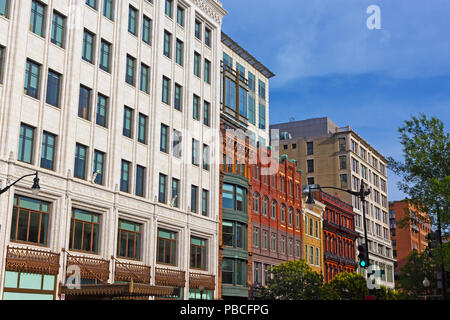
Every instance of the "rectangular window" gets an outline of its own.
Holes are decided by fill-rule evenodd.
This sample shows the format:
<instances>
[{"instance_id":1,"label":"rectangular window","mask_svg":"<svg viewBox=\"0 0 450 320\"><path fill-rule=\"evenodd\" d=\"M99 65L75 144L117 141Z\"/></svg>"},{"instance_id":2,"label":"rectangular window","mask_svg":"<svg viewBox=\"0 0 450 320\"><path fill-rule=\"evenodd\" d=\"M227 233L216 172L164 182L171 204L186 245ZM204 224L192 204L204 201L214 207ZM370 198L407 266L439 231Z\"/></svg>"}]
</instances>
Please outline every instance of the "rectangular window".
<instances>
[{"instance_id":1,"label":"rectangular window","mask_svg":"<svg viewBox=\"0 0 450 320\"><path fill-rule=\"evenodd\" d=\"M198 209L198 187L194 185L191 185L191 212L196 213L197 213Z\"/></svg>"},{"instance_id":2,"label":"rectangular window","mask_svg":"<svg viewBox=\"0 0 450 320\"><path fill-rule=\"evenodd\" d=\"M152 30L152 20L146 16L144 14L143 18L142 37L142 41L150 45L151 45L151 41L152 37L151 38Z\"/></svg>"},{"instance_id":3,"label":"rectangular window","mask_svg":"<svg viewBox=\"0 0 450 320\"><path fill-rule=\"evenodd\" d=\"M86 0L85 3L92 8L96 10L97 8L97 0Z\"/></svg>"},{"instance_id":4,"label":"rectangular window","mask_svg":"<svg viewBox=\"0 0 450 320\"><path fill-rule=\"evenodd\" d=\"M347 178L347 174L341 174L340 176L340 180L341 188L347 188L348 186Z\"/></svg>"},{"instance_id":5,"label":"rectangular window","mask_svg":"<svg viewBox=\"0 0 450 320\"><path fill-rule=\"evenodd\" d=\"M88 62L93 63L93 56L95 39L95 35L87 30L86 29L84 30L83 39L82 59Z\"/></svg>"},{"instance_id":6,"label":"rectangular window","mask_svg":"<svg viewBox=\"0 0 450 320\"><path fill-rule=\"evenodd\" d=\"M178 179L172 178L172 182L171 199L171 203L173 206L178 208L179 206L179 190L180 182Z\"/></svg>"},{"instance_id":7,"label":"rectangular window","mask_svg":"<svg viewBox=\"0 0 450 320\"><path fill-rule=\"evenodd\" d=\"M54 160L56 149L56 136L53 134L44 131L43 133L42 144L41 157L41 161L40 165L43 169L44 168L51 170L54 170Z\"/></svg>"},{"instance_id":8,"label":"rectangular window","mask_svg":"<svg viewBox=\"0 0 450 320\"><path fill-rule=\"evenodd\" d=\"M199 53L195 52L194 53L194 75L195 75L200 78L201 76L200 68L201 66L201 55Z\"/></svg>"},{"instance_id":9,"label":"rectangular window","mask_svg":"<svg viewBox=\"0 0 450 320\"><path fill-rule=\"evenodd\" d=\"M124 192L130 192L130 173L131 166L130 162L126 161L127 160L122 160L121 165L121 175L120 186L120 190Z\"/></svg>"},{"instance_id":10,"label":"rectangular window","mask_svg":"<svg viewBox=\"0 0 450 320\"><path fill-rule=\"evenodd\" d=\"M182 86L176 83L175 84L174 103L174 108L179 111L182 111L183 90Z\"/></svg>"},{"instance_id":11,"label":"rectangular window","mask_svg":"<svg viewBox=\"0 0 450 320\"><path fill-rule=\"evenodd\" d=\"M38 64L30 60L27 60L25 76L25 84L24 88L25 94L34 98L39 99L40 81L40 77L41 65Z\"/></svg>"},{"instance_id":12,"label":"rectangular window","mask_svg":"<svg viewBox=\"0 0 450 320\"><path fill-rule=\"evenodd\" d=\"M314 153L314 147L313 142L307 142L307 155L313 155Z\"/></svg>"},{"instance_id":13,"label":"rectangular window","mask_svg":"<svg viewBox=\"0 0 450 320\"><path fill-rule=\"evenodd\" d=\"M209 210L209 191L204 189L202 189L202 215L204 216L208 216Z\"/></svg>"},{"instance_id":14,"label":"rectangular window","mask_svg":"<svg viewBox=\"0 0 450 320\"><path fill-rule=\"evenodd\" d=\"M87 147L77 143L76 146L75 157L74 172L74 176L75 178L86 179L86 173L87 153Z\"/></svg>"},{"instance_id":15,"label":"rectangular window","mask_svg":"<svg viewBox=\"0 0 450 320\"><path fill-rule=\"evenodd\" d=\"M202 165L203 169L209 171L210 166L209 153L209 146L205 144L203 144L203 155L202 159L203 161Z\"/></svg>"},{"instance_id":16,"label":"rectangular window","mask_svg":"<svg viewBox=\"0 0 450 320\"><path fill-rule=\"evenodd\" d=\"M310 159L311 160L307 160L307 172L310 173L314 172L314 160Z\"/></svg>"},{"instance_id":17,"label":"rectangular window","mask_svg":"<svg viewBox=\"0 0 450 320\"><path fill-rule=\"evenodd\" d=\"M197 140L193 139L192 140L192 164L196 166L200 165L199 164L198 154L199 150L199 142Z\"/></svg>"},{"instance_id":18,"label":"rectangular window","mask_svg":"<svg viewBox=\"0 0 450 320\"><path fill-rule=\"evenodd\" d=\"M181 158L182 152L182 137L181 132L178 131L174 129L173 132L173 143L172 141L173 146L172 151L173 149L173 156L179 158Z\"/></svg>"},{"instance_id":19,"label":"rectangular window","mask_svg":"<svg viewBox=\"0 0 450 320\"><path fill-rule=\"evenodd\" d=\"M126 70L126 79L125 79L127 83L133 86L135 86L136 80L135 74L136 72L136 59L129 55L127 55Z\"/></svg>"},{"instance_id":20,"label":"rectangular window","mask_svg":"<svg viewBox=\"0 0 450 320\"><path fill-rule=\"evenodd\" d=\"M0 15L7 18L9 17L9 10L10 0L0 0Z\"/></svg>"},{"instance_id":21,"label":"rectangular window","mask_svg":"<svg viewBox=\"0 0 450 320\"><path fill-rule=\"evenodd\" d=\"M168 132L168 126L161 124L160 139L160 151L165 152L163 153L168 153L168 145L169 141Z\"/></svg>"},{"instance_id":22,"label":"rectangular window","mask_svg":"<svg viewBox=\"0 0 450 320\"><path fill-rule=\"evenodd\" d=\"M252 73L248 72L248 90L249 88L248 95L248 121L254 125L256 124L256 103L255 99L256 93L256 81L255 77Z\"/></svg>"},{"instance_id":23,"label":"rectangular window","mask_svg":"<svg viewBox=\"0 0 450 320\"><path fill-rule=\"evenodd\" d=\"M97 107L96 120L96 124L106 128L107 126L107 118L108 106L109 98L99 93L97 99Z\"/></svg>"},{"instance_id":24,"label":"rectangular window","mask_svg":"<svg viewBox=\"0 0 450 320\"><path fill-rule=\"evenodd\" d=\"M102 152L95 149L94 154L93 172L95 176L94 184L95 183L99 185L103 185L104 183L104 169L105 157L105 153Z\"/></svg>"},{"instance_id":25,"label":"rectangular window","mask_svg":"<svg viewBox=\"0 0 450 320\"><path fill-rule=\"evenodd\" d=\"M48 74L47 88L46 97L46 103L52 105L56 107L59 107L60 97L61 81L61 77L63 77L58 73L54 71L49 69Z\"/></svg>"},{"instance_id":26,"label":"rectangular window","mask_svg":"<svg viewBox=\"0 0 450 320\"><path fill-rule=\"evenodd\" d=\"M170 79L164 76L163 75L162 93L162 102L166 104L170 105L171 87Z\"/></svg>"},{"instance_id":27,"label":"rectangular window","mask_svg":"<svg viewBox=\"0 0 450 320\"><path fill-rule=\"evenodd\" d=\"M212 31L208 28L205 28L205 44L209 47L211 47L211 35Z\"/></svg>"},{"instance_id":28,"label":"rectangular window","mask_svg":"<svg viewBox=\"0 0 450 320\"><path fill-rule=\"evenodd\" d=\"M30 31L31 31L39 36L44 37L45 37L45 21L46 9L46 5L38 1L32 1L31 11L30 22Z\"/></svg>"},{"instance_id":29,"label":"rectangular window","mask_svg":"<svg viewBox=\"0 0 450 320\"><path fill-rule=\"evenodd\" d=\"M83 251L91 253L98 254L99 250L100 224L100 215L89 212L79 209L72 208L72 214L70 231L69 248L71 250Z\"/></svg>"},{"instance_id":30,"label":"rectangular window","mask_svg":"<svg viewBox=\"0 0 450 320\"><path fill-rule=\"evenodd\" d=\"M165 0L165 13L168 17L172 18L173 16L173 0Z\"/></svg>"},{"instance_id":31,"label":"rectangular window","mask_svg":"<svg viewBox=\"0 0 450 320\"><path fill-rule=\"evenodd\" d=\"M123 135L129 138L132 138L133 132L133 110L130 108L126 106L124 108L123 127Z\"/></svg>"},{"instance_id":32,"label":"rectangular window","mask_svg":"<svg viewBox=\"0 0 450 320\"><path fill-rule=\"evenodd\" d=\"M167 177L167 176L163 174L159 174L159 183L158 196L158 200L159 202L164 204L167 203L166 193Z\"/></svg>"},{"instance_id":33,"label":"rectangular window","mask_svg":"<svg viewBox=\"0 0 450 320\"><path fill-rule=\"evenodd\" d=\"M138 165L136 167L136 188L135 192L137 196L144 197L145 187L146 186L145 184L146 178L145 180L146 175L146 171L145 167Z\"/></svg>"},{"instance_id":34,"label":"rectangular window","mask_svg":"<svg viewBox=\"0 0 450 320\"><path fill-rule=\"evenodd\" d=\"M200 21L196 20L195 21L195 37L200 40L202 40L202 34L201 36L202 30L202 23Z\"/></svg>"},{"instance_id":35,"label":"rectangular window","mask_svg":"<svg viewBox=\"0 0 450 320\"><path fill-rule=\"evenodd\" d=\"M259 81L259 128L261 129L265 129L266 127L266 114L265 101L266 97L265 88L265 83L260 80Z\"/></svg>"},{"instance_id":36,"label":"rectangular window","mask_svg":"<svg viewBox=\"0 0 450 320\"><path fill-rule=\"evenodd\" d=\"M210 107L210 103L206 101L204 101L203 116L203 124L209 127L210 125L210 114L211 112Z\"/></svg>"},{"instance_id":37,"label":"rectangular window","mask_svg":"<svg viewBox=\"0 0 450 320\"><path fill-rule=\"evenodd\" d=\"M185 23L185 10L181 6L177 6L177 22L180 26L184 27Z\"/></svg>"},{"instance_id":38,"label":"rectangular window","mask_svg":"<svg viewBox=\"0 0 450 320\"><path fill-rule=\"evenodd\" d=\"M346 156L339 156L340 168L341 170L346 169L347 169L347 165Z\"/></svg>"},{"instance_id":39,"label":"rectangular window","mask_svg":"<svg viewBox=\"0 0 450 320\"><path fill-rule=\"evenodd\" d=\"M132 222L120 219L119 222L118 237L117 256L126 259L141 260L141 252L142 230L142 225L137 223Z\"/></svg>"},{"instance_id":40,"label":"rectangular window","mask_svg":"<svg viewBox=\"0 0 450 320\"><path fill-rule=\"evenodd\" d=\"M159 263L176 266L177 264L177 237L178 239L177 233L169 230L158 229L157 248L157 263Z\"/></svg>"},{"instance_id":41,"label":"rectangular window","mask_svg":"<svg viewBox=\"0 0 450 320\"><path fill-rule=\"evenodd\" d=\"M149 87L150 71L150 67L142 63L141 66L140 86L140 90L146 93L149 93Z\"/></svg>"},{"instance_id":42,"label":"rectangular window","mask_svg":"<svg viewBox=\"0 0 450 320\"><path fill-rule=\"evenodd\" d=\"M200 120L200 97L194 94L193 97L193 119L198 120Z\"/></svg>"},{"instance_id":43,"label":"rectangular window","mask_svg":"<svg viewBox=\"0 0 450 320\"><path fill-rule=\"evenodd\" d=\"M338 141L339 151L346 151L346 139L345 137L341 137L337 139L339 140Z\"/></svg>"},{"instance_id":44,"label":"rectangular window","mask_svg":"<svg viewBox=\"0 0 450 320\"><path fill-rule=\"evenodd\" d=\"M224 100L227 107L234 111L236 108L236 85L234 81L227 77L225 77Z\"/></svg>"},{"instance_id":45,"label":"rectangular window","mask_svg":"<svg viewBox=\"0 0 450 320\"><path fill-rule=\"evenodd\" d=\"M30 243L44 246L48 246L48 234L51 205L50 203L22 196L14 195L14 199L13 214L11 224L10 240L13 242L19 242Z\"/></svg>"},{"instance_id":46,"label":"rectangular window","mask_svg":"<svg viewBox=\"0 0 450 320\"><path fill-rule=\"evenodd\" d=\"M3 84L4 66L5 64L5 54L6 50L5 47L1 46L0 47L0 84Z\"/></svg>"},{"instance_id":47,"label":"rectangular window","mask_svg":"<svg viewBox=\"0 0 450 320\"><path fill-rule=\"evenodd\" d=\"M191 248L190 267L194 269L205 270L207 269L207 240L195 237L191 237Z\"/></svg>"},{"instance_id":48,"label":"rectangular window","mask_svg":"<svg viewBox=\"0 0 450 320\"><path fill-rule=\"evenodd\" d=\"M145 144L147 144L147 130L148 132L147 126L148 128L147 120L147 116L146 116L141 113L139 113L138 124L138 142Z\"/></svg>"},{"instance_id":49,"label":"rectangular window","mask_svg":"<svg viewBox=\"0 0 450 320\"><path fill-rule=\"evenodd\" d=\"M100 60L99 65L100 69L104 71L109 73L110 72L111 58L111 44L106 41L102 39L101 41L100 52Z\"/></svg>"},{"instance_id":50,"label":"rectangular window","mask_svg":"<svg viewBox=\"0 0 450 320\"><path fill-rule=\"evenodd\" d=\"M247 107L247 99L248 93L246 89L244 87L240 86L239 87L239 114L246 118L248 117L247 112L248 112Z\"/></svg>"},{"instance_id":51,"label":"rectangular window","mask_svg":"<svg viewBox=\"0 0 450 320\"><path fill-rule=\"evenodd\" d=\"M182 40L176 39L176 63L183 67L184 64L184 44Z\"/></svg>"},{"instance_id":52,"label":"rectangular window","mask_svg":"<svg viewBox=\"0 0 450 320\"><path fill-rule=\"evenodd\" d=\"M64 48L65 33L65 25L66 17L59 13L55 11L53 13L52 25L51 36L51 42L56 45L62 48Z\"/></svg>"},{"instance_id":53,"label":"rectangular window","mask_svg":"<svg viewBox=\"0 0 450 320\"><path fill-rule=\"evenodd\" d=\"M204 81L209 84L211 83L210 72L211 74L211 62L209 60L205 59L204 64ZM245 101L245 105L247 102L248 101Z\"/></svg>"},{"instance_id":54,"label":"rectangular window","mask_svg":"<svg viewBox=\"0 0 450 320\"><path fill-rule=\"evenodd\" d=\"M128 31L132 34L136 36L137 34L137 24L138 10L131 6L129 6L128 26Z\"/></svg>"},{"instance_id":55,"label":"rectangular window","mask_svg":"<svg viewBox=\"0 0 450 320\"><path fill-rule=\"evenodd\" d=\"M164 40L163 53L166 57L171 58L172 46L172 34L167 31L164 31Z\"/></svg>"},{"instance_id":56,"label":"rectangular window","mask_svg":"<svg viewBox=\"0 0 450 320\"><path fill-rule=\"evenodd\" d=\"M19 147L18 156L18 160L24 162L31 164L33 160L34 138L34 130L36 130L32 127L22 123L20 128Z\"/></svg>"},{"instance_id":57,"label":"rectangular window","mask_svg":"<svg viewBox=\"0 0 450 320\"><path fill-rule=\"evenodd\" d=\"M104 0L103 3L103 16L111 20L113 20L114 14L114 0Z\"/></svg>"}]
</instances>

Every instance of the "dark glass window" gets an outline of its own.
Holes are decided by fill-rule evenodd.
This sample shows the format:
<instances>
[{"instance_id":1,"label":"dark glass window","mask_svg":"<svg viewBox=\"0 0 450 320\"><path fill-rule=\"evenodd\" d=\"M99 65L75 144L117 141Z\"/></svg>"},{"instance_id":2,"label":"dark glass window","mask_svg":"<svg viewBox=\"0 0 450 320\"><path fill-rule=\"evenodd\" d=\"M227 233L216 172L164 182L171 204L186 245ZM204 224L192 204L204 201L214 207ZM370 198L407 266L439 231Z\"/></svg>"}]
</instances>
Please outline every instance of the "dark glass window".
<instances>
[{"instance_id":1,"label":"dark glass window","mask_svg":"<svg viewBox=\"0 0 450 320\"><path fill-rule=\"evenodd\" d=\"M107 120L108 104L109 98L101 94L99 94L98 93L97 104L96 124L105 127L107 127Z\"/></svg>"},{"instance_id":2,"label":"dark glass window","mask_svg":"<svg viewBox=\"0 0 450 320\"><path fill-rule=\"evenodd\" d=\"M48 246L48 235L50 211L51 205L47 202L22 196L15 195L14 197L13 214L11 224L10 240L13 242L19 242L30 243L44 246Z\"/></svg>"},{"instance_id":3,"label":"dark glass window","mask_svg":"<svg viewBox=\"0 0 450 320\"><path fill-rule=\"evenodd\" d=\"M56 72L52 70L49 70L48 73L47 89L46 98L46 103L54 106L59 107L60 97L61 79L61 75Z\"/></svg>"},{"instance_id":4,"label":"dark glass window","mask_svg":"<svg viewBox=\"0 0 450 320\"><path fill-rule=\"evenodd\" d=\"M122 160L121 165L121 175L120 186L120 190L124 192L130 192L130 176L131 166L130 162L126 161L127 160Z\"/></svg>"},{"instance_id":5,"label":"dark glass window","mask_svg":"<svg viewBox=\"0 0 450 320\"><path fill-rule=\"evenodd\" d=\"M24 88L25 94L34 98L39 99L40 79L40 74L41 66L38 64L30 60L27 60L25 76L25 84Z\"/></svg>"},{"instance_id":6,"label":"dark glass window","mask_svg":"<svg viewBox=\"0 0 450 320\"><path fill-rule=\"evenodd\" d=\"M30 31L42 37L46 36L45 35L45 20L46 8L45 4L42 3L38 1L32 1L30 20Z\"/></svg>"},{"instance_id":7,"label":"dark glass window","mask_svg":"<svg viewBox=\"0 0 450 320\"><path fill-rule=\"evenodd\" d=\"M79 117L88 120L90 120L91 100L91 89L88 88L82 85L80 85L79 103L78 114Z\"/></svg>"},{"instance_id":8,"label":"dark glass window","mask_svg":"<svg viewBox=\"0 0 450 320\"><path fill-rule=\"evenodd\" d=\"M98 254L99 250L100 222L100 215L89 212L79 209L72 208L72 215L70 232L69 247L70 250L74 250L87 252L91 253Z\"/></svg>"},{"instance_id":9,"label":"dark glass window","mask_svg":"<svg viewBox=\"0 0 450 320\"><path fill-rule=\"evenodd\" d=\"M54 160L56 145L56 136L53 134L44 131L43 133L42 144L41 157L41 161L40 165L43 169L44 168L51 170L54 170Z\"/></svg>"},{"instance_id":10,"label":"dark glass window","mask_svg":"<svg viewBox=\"0 0 450 320\"><path fill-rule=\"evenodd\" d=\"M137 260L141 260L141 251L142 229L142 225L140 224L124 220L119 220L118 241L117 253L118 257L129 259Z\"/></svg>"},{"instance_id":11,"label":"dark glass window","mask_svg":"<svg viewBox=\"0 0 450 320\"><path fill-rule=\"evenodd\" d=\"M178 237L176 232L171 231L162 229L158 229L157 258L157 262L159 263L176 266L177 264L177 239Z\"/></svg>"},{"instance_id":12,"label":"dark glass window","mask_svg":"<svg viewBox=\"0 0 450 320\"><path fill-rule=\"evenodd\" d=\"M86 179L86 175L87 147L77 143L76 146L75 156L74 177L82 179Z\"/></svg>"},{"instance_id":13,"label":"dark glass window","mask_svg":"<svg viewBox=\"0 0 450 320\"><path fill-rule=\"evenodd\" d=\"M53 14L52 25L51 38L51 42L58 46L63 48L64 47L65 29L65 24L66 18L58 12L54 11Z\"/></svg>"},{"instance_id":14,"label":"dark glass window","mask_svg":"<svg viewBox=\"0 0 450 320\"><path fill-rule=\"evenodd\" d=\"M144 167L137 165L136 170L136 191L135 191L137 196L144 197L145 188L145 184L146 170Z\"/></svg>"},{"instance_id":15,"label":"dark glass window","mask_svg":"<svg viewBox=\"0 0 450 320\"><path fill-rule=\"evenodd\" d=\"M31 164L33 159L34 139L34 128L25 124L22 123L21 126L20 130L19 143L18 160L21 161Z\"/></svg>"},{"instance_id":16,"label":"dark glass window","mask_svg":"<svg viewBox=\"0 0 450 320\"><path fill-rule=\"evenodd\" d=\"M95 150L94 155L93 171L96 176L94 182L95 183L101 185L105 184L104 183L104 171L105 153L101 152L102 151Z\"/></svg>"}]
</instances>

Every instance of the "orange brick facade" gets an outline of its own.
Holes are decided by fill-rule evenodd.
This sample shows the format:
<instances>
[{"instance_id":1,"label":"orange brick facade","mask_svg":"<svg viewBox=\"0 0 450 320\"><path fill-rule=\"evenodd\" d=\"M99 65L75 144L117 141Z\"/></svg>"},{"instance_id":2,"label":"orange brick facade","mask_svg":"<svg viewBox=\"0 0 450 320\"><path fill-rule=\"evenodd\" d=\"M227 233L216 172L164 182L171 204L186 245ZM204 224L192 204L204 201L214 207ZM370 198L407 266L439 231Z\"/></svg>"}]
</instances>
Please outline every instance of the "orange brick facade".
<instances>
[{"instance_id":1,"label":"orange brick facade","mask_svg":"<svg viewBox=\"0 0 450 320\"><path fill-rule=\"evenodd\" d=\"M431 230L431 226L428 215L418 210L412 206L406 200L389 202L389 211L391 223L391 238L393 246L393 250L394 258L398 259L394 270L397 277L401 267L405 265L408 256L412 250L416 250L419 252L423 252L428 245L426 237Z\"/></svg>"}]
</instances>

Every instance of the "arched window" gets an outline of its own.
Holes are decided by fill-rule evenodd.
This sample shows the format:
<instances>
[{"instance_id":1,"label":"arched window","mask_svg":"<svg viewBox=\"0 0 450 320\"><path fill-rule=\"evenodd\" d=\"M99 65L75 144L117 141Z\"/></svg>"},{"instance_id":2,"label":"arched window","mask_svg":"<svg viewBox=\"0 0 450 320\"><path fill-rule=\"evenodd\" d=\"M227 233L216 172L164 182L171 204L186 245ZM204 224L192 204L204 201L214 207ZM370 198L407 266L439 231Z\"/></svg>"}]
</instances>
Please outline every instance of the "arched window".
<instances>
[{"instance_id":1,"label":"arched window","mask_svg":"<svg viewBox=\"0 0 450 320\"><path fill-rule=\"evenodd\" d=\"M286 209L284 205L281 205L280 216L281 222L286 222Z\"/></svg>"},{"instance_id":2,"label":"arched window","mask_svg":"<svg viewBox=\"0 0 450 320\"><path fill-rule=\"evenodd\" d=\"M259 213L259 195L258 193L254 193L253 200L253 210L254 212Z\"/></svg>"},{"instance_id":3,"label":"arched window","mask_svg":"<svg viewBox=\"0 0 450 320\"><path fill-rule=\"evenodd\" d=\"M265 216L269 215L268 214L268 198L266 197L263 198L262 209L262 214Z\"/></svg>"},{"instance_id":4,"label":"arched window","mask_svg":"<svg viewBox=\"0 0 450 320\"><path fill-rule=\"evenodd\" d=\"M272 200L271 203L271 218L275 220L276 220L277 214L277 202L274 200Z\"/></svg>"},{"instance_id":5,"label":"arched window","mask_svg":"<svg viewBox=\"0 0 450 320\"><path fill-rule=\"evenodd\" d=\"M293 220L293 210L294 209L290 208L288 210L288 224L292 226Z\"/></svg>"}]
</instances>

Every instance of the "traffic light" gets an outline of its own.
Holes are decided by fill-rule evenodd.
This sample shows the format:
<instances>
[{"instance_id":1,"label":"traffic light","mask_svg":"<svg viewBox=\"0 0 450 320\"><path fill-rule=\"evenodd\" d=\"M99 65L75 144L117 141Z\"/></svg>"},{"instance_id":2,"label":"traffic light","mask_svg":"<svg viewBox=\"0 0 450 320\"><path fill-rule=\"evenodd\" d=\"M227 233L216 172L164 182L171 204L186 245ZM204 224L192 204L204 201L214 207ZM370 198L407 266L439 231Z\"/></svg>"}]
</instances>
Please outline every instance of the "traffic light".
<instances>
[{"instance_id":1,"label":"traffic light","mask_svg":"<svg viewBox=\"0 0 450 320\"><path fill-rule=\"evenodd\" d=\"M434 232L430 232L427 236L428 243L428 247L431 249L437 248L439 243L439 235L438 231L432 231Z\"/></svg>"},{"instance_id":2,"label":"traffic light","mask_svg":"<svg viewBox=\"0 0 450 320\"><path fill-rule=\"evenodd\" d=\"M358 247L359 255L358 253L359 265L362 268L367 268L369 263L368 259L367 244L360 244Z\"/></svg>"}]
</instances>

